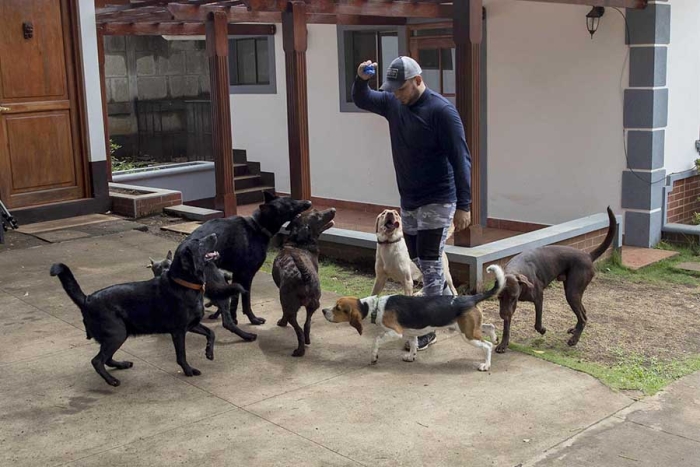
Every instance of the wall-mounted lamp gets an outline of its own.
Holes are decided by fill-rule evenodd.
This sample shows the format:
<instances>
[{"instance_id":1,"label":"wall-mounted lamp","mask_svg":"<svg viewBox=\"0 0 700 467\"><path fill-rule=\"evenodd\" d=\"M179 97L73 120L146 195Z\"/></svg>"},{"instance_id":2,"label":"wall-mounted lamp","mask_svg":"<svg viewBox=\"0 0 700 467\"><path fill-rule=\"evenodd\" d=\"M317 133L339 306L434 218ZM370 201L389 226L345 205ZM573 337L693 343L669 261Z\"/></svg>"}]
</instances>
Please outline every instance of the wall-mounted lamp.
<instances>
[{"instance_id":1,"label":"wall-mounted lamp","mask_svg":"<svg viewBox=\"0 0 700 467\"><path fill-rule=\"evenodd\" d=\"M605 13L605 7L592 7L591 11L586 15L586 20L587 28L590 34L592 39L594 34L597 30L599 25L600 19Z\"/></svg>"}]
</instances>

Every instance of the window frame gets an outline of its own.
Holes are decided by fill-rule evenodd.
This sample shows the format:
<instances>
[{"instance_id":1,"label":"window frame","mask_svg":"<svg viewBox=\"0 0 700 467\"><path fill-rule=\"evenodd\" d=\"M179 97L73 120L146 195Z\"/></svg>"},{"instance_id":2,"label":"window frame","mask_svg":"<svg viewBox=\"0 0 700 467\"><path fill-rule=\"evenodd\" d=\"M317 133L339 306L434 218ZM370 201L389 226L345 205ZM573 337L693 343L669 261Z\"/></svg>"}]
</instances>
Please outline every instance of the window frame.
<instances>
[{"instance_id":1,"label":"window frame","mask_svg":"<svg viewBox=\"0 0 700 467\"><path fill-rule=\"evenodd\" d=\"M229 77L229 94L277 94L276 64L275 53L275 35L228 35L229 45L229 59L233 58L231 43L232 40L261 39L267 39L268 57L269 84L232 85Z\"/></svg>"},{"instance_id":2,"label":"window frame","mask_svg":"<svg viewBox=\"0 0 700 467\"><path fill-rule=\"evenodd\" d=\"M408 55L407 36L407 31L406 26L366 26L344 25L337 25L337 34L338 52L337 56L339 75L339 106L340 112L353 112L360 113L367 112L356 106L354 102L346 102L345 98L347 86L353 84L347 82L346 75L347 71L345 61L345 32L360 31L387 32L396 33L398 38L398 47L399 55Z\"/></svg>"}]
</instances>

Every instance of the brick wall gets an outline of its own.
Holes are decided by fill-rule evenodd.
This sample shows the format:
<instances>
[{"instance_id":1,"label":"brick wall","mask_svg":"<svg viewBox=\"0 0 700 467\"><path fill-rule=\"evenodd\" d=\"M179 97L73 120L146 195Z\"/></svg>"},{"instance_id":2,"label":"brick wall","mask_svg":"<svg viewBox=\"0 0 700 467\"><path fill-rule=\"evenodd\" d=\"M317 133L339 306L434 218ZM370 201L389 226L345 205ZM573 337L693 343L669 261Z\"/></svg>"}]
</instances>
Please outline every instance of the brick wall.
<instances>
[{"instance_id":1,"label":"brick wall","mask_svg":"<svg viewBox=\"0 0 700 467\"><path fill-rule=\"evenodd\" d=\"M677 180L673 183L672 191L668 194L667 217L667 223L674 223L689 224L693 216L693 212L700 212L700 201L697 200L700 195L700 175L696 175L688 178Z\"/></svg>"},{"instance_id":2,"label":"brick wall","mask_svg":"<svg viewBox=\"0 0 700 467\"><path fill-rule=\"evenodd\" d=\"M608 229L606 228L560 242L555 245L561 245L570 246L587 252L591 252L602 243L605 238ZM460 264L451 264L450 269L455 285L459 284L468 283L469 277L469 266ZM511 256L497 261L491 262L484 265L483 276L486 281L491 281L494 277L486 272L486 268L494 263L505 269L506 264L515 256ZM599 259L608 259L612 254L612 248L609 248Z\"/></svg>"},{"instance_id":3,"label":"brick wall","mask_svg":"<svg viewBox=\"0 0 700 467\"><path fill-rule=\"evenodd\" d=\"M145 217L152 214L161 213L165 207L169 207L182 204L181 192L176 192L157 196L150 195L146 197L130 196L121 196L112 194L110 197L112 202L112 212L121 215L128 217L135 218Z\"/></svg>"}]
</instances>

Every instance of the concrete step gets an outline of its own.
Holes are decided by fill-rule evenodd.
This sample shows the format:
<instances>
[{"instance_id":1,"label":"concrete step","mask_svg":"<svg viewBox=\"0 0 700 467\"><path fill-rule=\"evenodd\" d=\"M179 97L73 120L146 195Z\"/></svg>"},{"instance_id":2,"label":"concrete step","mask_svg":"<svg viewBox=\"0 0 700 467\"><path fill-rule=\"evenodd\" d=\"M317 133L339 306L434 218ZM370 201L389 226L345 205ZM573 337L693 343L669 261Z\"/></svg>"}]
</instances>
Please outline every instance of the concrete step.
<instances>
[{"instance_id":1,"label":"concrete step","mask_svg":"<svg viewBox=\"0 0 700 467\"><path fill-rule=\"evenodd\" d=\"M206 221L211 219L224 217L223 212L216 210L187 205L176 205L178 206L167 207L163 210L168 214L195 221Z\"/></svg>"},{"instance_id":2,"label":"concrete step","mask_svg":"<svg viewBox=\"0 0 700 467\"><path fill-rule=\"evenodd\" d=\"M234 176L234 184L236 191L244 189L252 188L257 187L263 185L262 178L258 175L246 175L242 176Z\"/></svg>"},{"instance_id":3,"label":"concrete step","mask_svg":"<svg viewBox=\"0 0 700 467\"><path fill-rule=\"evenodd\" d=\"M234 163L234 177L241 176L250 175L250 171L247 163Z\"/></svg>"}]
</instances>

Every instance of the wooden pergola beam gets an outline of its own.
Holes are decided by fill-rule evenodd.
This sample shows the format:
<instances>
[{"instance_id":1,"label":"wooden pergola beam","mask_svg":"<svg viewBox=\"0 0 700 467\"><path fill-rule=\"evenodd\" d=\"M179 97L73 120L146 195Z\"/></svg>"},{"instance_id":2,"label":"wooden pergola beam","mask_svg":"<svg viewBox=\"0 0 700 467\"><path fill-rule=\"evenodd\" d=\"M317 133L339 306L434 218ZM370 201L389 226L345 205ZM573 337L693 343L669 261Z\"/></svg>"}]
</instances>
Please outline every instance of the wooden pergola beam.
<instances>
[{"instance_id":1,"label":"wooden pergola beam","mask_svg":"<svg viewBox=\"0 0 700 467\"><path fill-rule=\"evenodd\" d=\"M282 14L282 30L285 59L288 135L291 192L293 199L311 199L311 179L309 149L306 55L308 43L307 39L306 4L300 1L288 2L286 10Z\"/></svg>"},{"instance_id":2,"label":"wooden pergola beam","mask_svg":"<svg viewBox=\"0 0 700 467\"><path fill-rule=\"evenodd\" d=\"M480 70L481 46L483 30L483 17L482 0L460 0L455 3L453 22L453 38L455 45L455 73L456 107L461 117L465 130L466 138L471 156L471 192L472 198L471 213L472 223L467 230L455 233L455 245L473 247L482 243L482 236L481 211L482 211L480 166L481 140L480 103L481 95Z\"/></svg>"},{"instance_id":3,"label":"wooden pergola beam","mask_svg":"<svg viewBox=\"0 0 700 467\"><path fill-rule=\"evenodd\" d=\"M216 209L223 211L226 217L237 214L237 204L234 183L234 172L230 101L229 87L230 85L228 59L228 23L226 14L222 12L210 13L207 19L205 31L206 35L206 49L209 60L211 99L213 151L215 166L215 180L216 188L215 205Z\"/></svg>"},{"instance_id":4,"label":"wooden pergola beam","mask_svg":"<svg viewBox=\"0 0 700 467\"><path fill-rule=\"evenodd\" d=\"M373 2L349 3L315 2L305 3L306 14L318 21L322 15L335 16L363 16L397 18L450 18L452 14L452 6L430 3L393 2L377 3ZM167 5L168 10L177 21L202 21L211 11L226 11L230 22L254 22L259 21L278 22L280 18L280 12L284 10L287 2L283 0L249 0L249 8L239 7L226 8L215 4L209 4L200 6L178 3L171 3Z\"/></svg>"},{"instance_id":5,"label":"wooden pergola beam","mask_svg":"<svg viewBox=\"0 0 700 467\"><path fill-rule=\"evenodd\" d=\"M607 7L629 8L634 9L643 9L648 5L648 0L519 0L523 1L551 3L579 5L594 7L594 6Z\"/></svg>"},{"instance_id":6,"label":"wooden pergola beam","mask_svg":"<svg viewBox=\"0 0 700 467\"><path fill-rule=\"evenodd\" d=\"M107 35L178 35L182 36L199 35L205 35L205 25L200 23L106 23L101 26L102 34ZM276 31L276 24L260 24L228 24L228 35L253 35L257 36L274 35Z\"/></svg>"}]
</instances>

